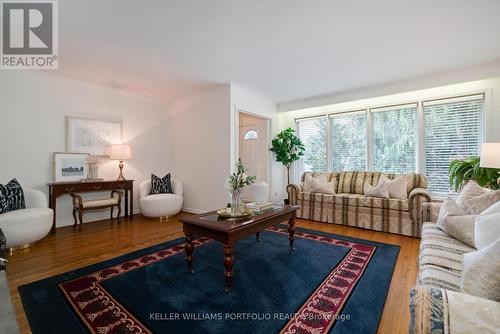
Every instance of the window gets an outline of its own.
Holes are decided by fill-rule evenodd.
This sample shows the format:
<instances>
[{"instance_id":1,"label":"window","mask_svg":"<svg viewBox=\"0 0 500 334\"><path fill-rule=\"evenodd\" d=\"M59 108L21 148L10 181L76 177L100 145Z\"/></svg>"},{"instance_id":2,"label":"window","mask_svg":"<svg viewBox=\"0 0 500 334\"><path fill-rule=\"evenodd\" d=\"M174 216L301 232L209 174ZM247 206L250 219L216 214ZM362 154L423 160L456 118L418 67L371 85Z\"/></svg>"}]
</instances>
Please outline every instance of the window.
<instances>
[{"instance_id":1,"label":"window","mask_svg":"<svg viewBox=\"0 0 500 334\"><path fill-rule=\"evenodd\" d=\"M478 156L484 135L484 94L461 97L417 102L409 104L351 112L332 114L317 117L297 120L298 134L306 148L304 157L299 165L298 176L307 171L332 171L367 170L403 174L417 171L426 174L429 190L434 193L445 193L450 192L448 167L451 160L471 156Z\"/></svg>"},{"instance_id":2,"label":"window","mask_svg":"<svg viewBox=\"0 0 500 334\"><path fill-rule=\"evenodd\" d=\"M386 108L371 109L373 133L372 137L373 149L373 170L382 172L395 173L404 173L415 172L416 168L415 159L415 147L416 139L415 135L417 104L412 104Z\"/></svg>"},{"instance_id":3,"label":"window","mask_svg":"<svg viewBox=\"0 0 500 334\"><path fill-rule=\"evenodd\" d=\"M428 187L431 192L450 192L448 167L449 163L454 159L466 156L479 155L479 151L483 136L483 115L484 95L479 95L462 98L424 102L423 107L424 115L425 131L424 138L425 142L424 147L424 171L429 183Z\"/></svg>"},{"instance_id":4,"label":"window","mask_svg":"<svg viewBox=\"0 0 500 334\"><path fill-rule=\"evenodd\" d=\"M304 155L302 161L301 172L314 171L326 171L326 117L321 117L319 118L315 118L298 120L298 135L305 147Z\"/></svg>"},{"instance_id":5,"label":"window","mask_svg":"<svg viewBox=\"0 0 500 334\"><path fill-rule=\"evenodd\" d=\"M330 116L331 136L331 155L332 171L338 171L366 170L367 162L367 118L366 111L356 112L333 115Z\"/></svg>"},{"instance_id":6,"label":"window","mask_svg":"<svg viewBox=\"0 0 500 334\"><path fill-rule=\"evenodd\" d=\"M258 133L254 130L249 130L245 133L244 138L245 140L254 139L258 138Z\"/></svg>"}]
</instances>

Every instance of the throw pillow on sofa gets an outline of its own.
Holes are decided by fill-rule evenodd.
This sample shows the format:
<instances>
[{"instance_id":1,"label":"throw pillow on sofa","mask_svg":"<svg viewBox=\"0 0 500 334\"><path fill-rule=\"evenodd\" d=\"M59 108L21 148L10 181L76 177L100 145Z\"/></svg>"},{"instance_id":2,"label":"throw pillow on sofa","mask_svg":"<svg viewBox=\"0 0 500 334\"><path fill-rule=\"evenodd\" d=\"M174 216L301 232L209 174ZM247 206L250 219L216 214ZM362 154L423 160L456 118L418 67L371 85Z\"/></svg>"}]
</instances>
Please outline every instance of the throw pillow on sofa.
<instances>
[{"instance_id":1,"label":"throw pillow on sofa","mask_svg":"<svg viewBox=\"0 0 500 334\"><path fill-rule=\"evenodd\" d=\"M478 249L483 249L490 245L498 239L500 239L500 202L496 203L484 211L476 217L475 222L475 231L474 235L475 241L475 247Z\"/></svg>"},{"instance_id":2,"label":"throw pillow on sofa","mask_svg":"<svg viewBox=\"0 0 500 334\"><path fill-rule=\"evenodd\" d=\"M9 182L5 185L0 185L0 214L5 213L12 211L21 209L25 209L25 202L24 193L22 188L18 181L14 178Z\"/></svg>"},{"instance_id":3,"label":"throw pillow on sofa","mask_svg":"<svg viewBox=\"0 0 500 334\"><path fill-rule=\"evenodd\" d=\"M364 187L364 192L365 196L384 198L388 198L390 197L389 193L389 189L386 182L381 178L379 181L377 186L374 186L369 183L369 181L366 181Z\"/></svg>"},{"instance_id":4,"label":"throw pillow on sofa","mask_svg":"<svg viewBox=\"0 0 500 334\"><path fill-rule=\"evenodd\" d=\"M500 239L497 240L485 248L480 250L468 253L463 256L463 269L461 279L461 288L463 292L494 301L500 302Z\"/></svg>"},{"instance_id":5,"label":"throw pillow on sofa","mask_svg":"<svg viewBox=\"0 0 500 334\"><path fill-rule=\"evenodd\" d=\"M310 174L306 174L304 181L304 191L310 193L316 193L335 194L335 179L327 183L326 176L322 175L316 179ZM325 182L319 182L323 180Z\"/></svg>"},{"instance_id":6,"label":"throw pillow on sofa","mask_svg":"<svg viewBox=\"0 0 500 334\"><path fill-rule=\"evenodd\" d=\"M438 227L456 239L470 246L475 247L474 243L475 215L468 215L465 210L452 199L446 199L443 203L439 212L437 223Z\"/></svg>"},{"instance_id":7,"label":"throw pillow on sofa","mask_svg":"<svg viewBox=\"0 0 500 334\"><path fill-rule=\"evenodd\" d=\"M500 190L495 191L479 186L476 182L471 180L464 186L459 195L456 202L463 207L467 214L475 215L479 214L500 200Z\"/></svg>"},{"instance_id":8,"label":"throw pillow on sofa","mask_svg":"<svg viewBox=\"0 0 500 334\"><path fill-rule=\"evenodd\" d=\"M382 181L386 183L389 191L389 194L390 198L405 199L407 199L407 185L408 183L406 175L402 175L393 180L391 180L385 176L383 175L382 175L379 180L379 185Z\"/></svg>"}]
</instances>

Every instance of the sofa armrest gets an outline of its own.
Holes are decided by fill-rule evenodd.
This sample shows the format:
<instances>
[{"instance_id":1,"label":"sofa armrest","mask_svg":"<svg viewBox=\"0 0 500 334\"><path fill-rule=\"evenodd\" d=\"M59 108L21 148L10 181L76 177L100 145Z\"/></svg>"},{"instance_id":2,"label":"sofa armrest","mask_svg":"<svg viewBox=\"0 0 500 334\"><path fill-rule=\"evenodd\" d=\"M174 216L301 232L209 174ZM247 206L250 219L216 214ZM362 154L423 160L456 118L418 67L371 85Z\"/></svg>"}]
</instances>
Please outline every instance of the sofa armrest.
<instances>
[{"instance_id":1,"label":"sofa armrest","mask_svg":"<svg viewBox=\"0 0 500 334\"><path fill-rule=\"evenodd\" d=\"M438 288L423 286L418 286L413 288L410 294L410 334L473 333L496 333L500 325L500 303L463 293Z\"/></svg>"},{"instance_id":2,"label":"sofa armrest","mask_svg":"<svg viewBox=\"0 0 500 334\"><path fill-rule=\"evenodd\" d=\"M296 205L297 203L298 194L301 192L303 192L303 189L302 184L289 184L286 188L286 190L288 194L288 198L290 202L290 205Z\"/></svg>"},{"instance_id":3,"label":"sofa armrest","mask_svg":"<svg viewBox=\"0 0 500 334\"><path fill-rule=\"evenodd\" d=\"M409 203L409 213L412 218L413 222L417 224L421 227L424 221L422 214L421 207L423 203L431 202L431 194L427 189L423 188L414 188L409 194L408 199Z\"/></svg>"},{"instance_id":4,"label":"sofa armrest","mask_svg":"<svg viewBox=\"0 0 500 334\"><path fill-rule=\"evenodd\" d=\"M423 220L424 222L428 222L437 223L437 221L439 214L440 209L442 205L442 202L425 202L427 203L422 203L421 208Z\"/></svg>"}]
</instances>

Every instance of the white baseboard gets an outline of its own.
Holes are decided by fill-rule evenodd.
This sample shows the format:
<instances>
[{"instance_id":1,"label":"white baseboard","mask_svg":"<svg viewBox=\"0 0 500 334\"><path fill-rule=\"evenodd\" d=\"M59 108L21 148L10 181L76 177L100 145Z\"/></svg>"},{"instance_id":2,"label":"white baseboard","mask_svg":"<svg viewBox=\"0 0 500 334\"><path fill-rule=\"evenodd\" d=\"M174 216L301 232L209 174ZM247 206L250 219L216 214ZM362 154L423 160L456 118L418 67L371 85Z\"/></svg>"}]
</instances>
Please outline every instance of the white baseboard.
<instances>
[{"instance_id":1,"label":"white baseboard","mask_svg":"<svg viewBox=\"0 0 500 334\"><path fill-rule=\"evenodd\" d=\"M181 210L188 213L196 214L200 214L205 212L207 212L202 210L191 208L183 207Z\"/></svg>"}]
</instances>

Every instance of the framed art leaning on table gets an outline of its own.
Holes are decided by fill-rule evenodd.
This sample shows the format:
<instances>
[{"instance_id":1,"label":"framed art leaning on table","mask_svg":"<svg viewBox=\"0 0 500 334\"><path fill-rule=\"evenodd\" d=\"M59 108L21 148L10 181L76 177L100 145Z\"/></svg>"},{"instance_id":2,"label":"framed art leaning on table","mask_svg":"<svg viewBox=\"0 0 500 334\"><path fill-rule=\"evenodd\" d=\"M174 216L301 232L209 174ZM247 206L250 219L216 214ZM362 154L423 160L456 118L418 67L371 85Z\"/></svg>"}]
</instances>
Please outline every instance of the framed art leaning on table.
<instances>
[{"instance_id":1,"label":"framed art leaning on table","mask_svg":"<svg viewBox=\"0 0 500 334\"><path fill-rule=\"evenodd\" d=\"M66 153L54 152L54 182L64 182L79 181L86 178L89 174L89 160L90 156L86 153Z\"/></svg>"}]
</instances>

